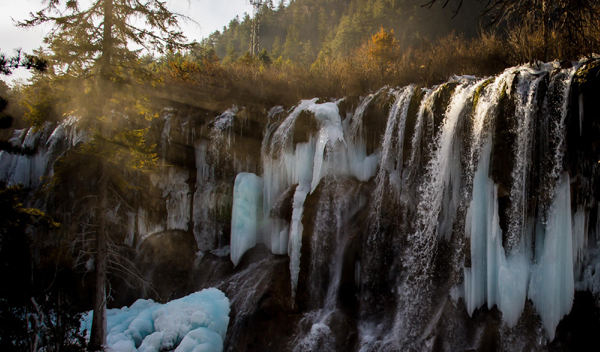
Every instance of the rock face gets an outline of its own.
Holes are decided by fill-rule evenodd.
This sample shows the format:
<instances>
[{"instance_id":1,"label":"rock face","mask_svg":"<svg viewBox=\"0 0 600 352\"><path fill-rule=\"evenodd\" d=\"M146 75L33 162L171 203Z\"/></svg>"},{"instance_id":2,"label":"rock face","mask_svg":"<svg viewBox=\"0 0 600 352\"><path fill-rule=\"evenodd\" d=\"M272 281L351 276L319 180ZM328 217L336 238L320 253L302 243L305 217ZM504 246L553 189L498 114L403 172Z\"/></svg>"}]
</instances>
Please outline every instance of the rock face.
<instances>
[{"instance_id":1,"label":"rock face","mask_svg":"<svg viewBox=\"0 0 600 352\"><path fill-rule=\"evenodd\" d=\"M224 350L272 351L537 350L568 350L600 342L590 327L600 325L600 251L597 246L600 234L600 106L594 99L600 92L600 66L596 60L561 68L557 63L511 68L494 78L457 77L432 89L415 87L385 88L364 98L347 98L334 102L306 100L288 110L278 107L263 111L234 106L220 114L179 106L165 110L160 120L152 126L151 143L157 143L161 164L155 174L137 176L145 191L129 190L114 211L115 233L121 233L119 240L135 249L134 262L150 285L138 290L117 289L117 307L145 294L164 302L207 287L218 287L231 301L231 317ZM16 131L11 143L36 153L0 153L0 177L36 188L38 175L50 174L55 159L86 139L73 132L77 126L65 124L37 132ZM67 204L78 187L91 187L82 181L46 199L46 208L52 210L58 199ZM234 242L230 240L232 223L236 226Z\"/></svg>"}]
</instances>

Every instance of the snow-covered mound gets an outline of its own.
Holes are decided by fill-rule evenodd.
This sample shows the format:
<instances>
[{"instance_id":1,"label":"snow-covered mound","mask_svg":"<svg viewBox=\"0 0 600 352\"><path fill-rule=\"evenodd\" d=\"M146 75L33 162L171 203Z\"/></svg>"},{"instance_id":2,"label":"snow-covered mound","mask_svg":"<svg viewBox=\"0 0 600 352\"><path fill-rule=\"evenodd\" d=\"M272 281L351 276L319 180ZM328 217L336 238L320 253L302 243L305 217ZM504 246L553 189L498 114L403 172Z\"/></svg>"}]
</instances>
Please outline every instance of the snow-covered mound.
<instances>
[{"instance_id":1,"label":"snow-covered mound","mask_svg":"<svg viewBox=\"0 0 600 352\"><path fill-rule=\"evenodd\" d=\"M230 302L223 292L215 288L210 288L164 304L157 303L152 300L139 299L133 305L119 309L108 309L107 314L107 344L109 348L117 352L154 352L163 351L188 352L218 352L223 350L223 343L229 322ZM82 329L91 330L92 318L92 312L88 312L84 317L82 323Z\"/></svg>"}]
</instances>

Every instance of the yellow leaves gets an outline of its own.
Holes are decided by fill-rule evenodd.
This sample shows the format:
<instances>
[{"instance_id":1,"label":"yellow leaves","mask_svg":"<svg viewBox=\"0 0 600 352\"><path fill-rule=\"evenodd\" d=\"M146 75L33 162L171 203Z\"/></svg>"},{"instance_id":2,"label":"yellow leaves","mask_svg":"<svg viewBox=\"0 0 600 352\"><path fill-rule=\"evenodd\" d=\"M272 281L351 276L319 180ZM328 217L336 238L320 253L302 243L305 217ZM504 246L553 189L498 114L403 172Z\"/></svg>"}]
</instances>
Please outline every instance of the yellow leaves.
<instances>
[{"instance_id":1,"label":"yellow leaves","mask_svg":"<svg viewBox=\"0 0 600 352\"><path fill-rule=\"evenodd\" d=\"M21 186L13 186L7 187L5 183L0 183L0 228L5 231L10 228L20 227L23 226L39 224L44 224L52 228L60 227L60 224L56 222L42 211L35 208L26 208L20 200L22 199L25 193Z\"/></svg>"},{"instance_id":2,"label":"yellow leaves","mask_svg":"<svg viewBox=\"0 0 600 352\"><path fill-rule=\"evenodd\" d=\"M183 59L173 59L168 62L168 66L170 73L171 77L177 80L180 80L184 82L192 82L192 75L200 73L202 70L199 64L194 61L187 60Z\"/></svg>"},{"instance_id":3,"label":"yellow leaves","mask_svg":"<svg viewBox=\"0 0 600 352\"><path fill-rule=\"evenodd\" d=\"M397 46L396 40L395 38L393 29L391 29L389 33L382 27L380 27L380 31L375 34L371 36L372 43L376 44L378 46L384 45L389 47L393 46Z\"/></svg>"},{"instance_id":4,"label":"yellow leaves","mask_svg":"<svg viewBox=\"0 0 600 352\"><path fill-rule=\"evenodd\" d=\"M109 160L118 164L121 164L130 169L140 171L148 171L155 165L158 158L157 154L154 152L155 148L155 145L149 145L145 137L150 129L148 128L142 128L144 129L139 129L122 132L116 135L112 141L112 144L115 148Z\"/></svg>"},{"instance_id":5,"label":"yellow leaves","mask_svg":"<svg viewBox=\"0 0 600 352\"><path fill-rule=\"evenodd\" d=\"M373 35L369 44L367 53L370 58L378 62L381 61L387 62L393 58L397 52L398 48L397 42L395 38L393 29L388 32L382 27L381 27L380 31Z\"/></svg>"},{"instance_id":6,"label":"yellow leaves","mask_svg":"<svg viewBox=\"0 0 600 352\"><path fill-rule=\"evenodd\" d=\"M144 116L145 120L149 121L153 118L152 117L151 111L145 101L140 99L135 101L134 109L139 115Z\"/></svg>"},{"instance_id":7,"label":"yellow leaves","mask_svg":"<svg viewBox=\"0 0 600 352\"><path fill-rule=\"evenodd\" d=\"M138 129L130 129L124 128L117 130L113 130L111 137L103 136L96 132L89 142L79 146L76 152L83 157L73 159L80 163L94 163L94 160L103 160L114 166L114 170L125 170L146 172L151 170L156 164L158 157L155 151L156 145L148 143L146 137L150 127Z\"/></svg>"},{"instance_id":8,"label":"yellow leaves","mask_svg":"<svg viewBox=\"0 0 600 352\"><path fill-rule=\"evenodd\" d=\"M380 31L373 35L372 34L371 40L368 44L367 53L368 58L378 67L382 80L383 80L385 74L391 65L393 60L397 59L399 55L397 42L395 38L393 29L388 32L382 27L381 27Z\"/></svg>"}]
</instances>

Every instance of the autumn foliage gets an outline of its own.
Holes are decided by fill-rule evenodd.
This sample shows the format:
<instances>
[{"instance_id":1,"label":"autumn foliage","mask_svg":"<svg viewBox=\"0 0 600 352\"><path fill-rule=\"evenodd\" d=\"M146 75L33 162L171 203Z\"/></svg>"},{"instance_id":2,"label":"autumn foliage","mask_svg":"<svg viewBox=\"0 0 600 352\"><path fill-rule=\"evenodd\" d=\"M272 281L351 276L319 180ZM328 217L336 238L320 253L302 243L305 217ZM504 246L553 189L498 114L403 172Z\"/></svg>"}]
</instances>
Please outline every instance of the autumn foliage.
<instances>
[{"instance_id":1,"label":"autumn foliage","mask_svg":"<svg viewBox=\"0 0 600 352\"><path fill-rule=\"evenodd\" d=\"M393 28L388 33L382 26L379 31L371 37L371 39L368 45L368 49L367 54L370 60L378 69L382 82L387 71L391 68L393 63L399 56L399 47L395 38Z\"/></svg>"}]
</instances>

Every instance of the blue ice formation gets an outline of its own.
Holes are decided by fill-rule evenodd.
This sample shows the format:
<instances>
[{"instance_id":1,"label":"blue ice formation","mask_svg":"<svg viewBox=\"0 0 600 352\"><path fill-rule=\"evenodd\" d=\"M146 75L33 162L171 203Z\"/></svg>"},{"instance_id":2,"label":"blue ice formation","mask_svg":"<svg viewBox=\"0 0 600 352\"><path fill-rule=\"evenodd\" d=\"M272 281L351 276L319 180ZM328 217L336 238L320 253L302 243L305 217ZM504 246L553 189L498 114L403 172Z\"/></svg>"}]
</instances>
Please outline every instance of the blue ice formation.
<instances>
[{"instance_id":1,"label":"blue ice formation","mask_svg":"<svg viewBox=\"0 0 600 352\"><path fill-rule=\"evenodd\" d=\"M168 350L178 352L219 352L223 350L223 343L229 322L230 303L224 293L215 288L209 288L169 302L164 304L157 303L152 300L140 299L129 307L107 310L107 347L116 352L155 352ZM93 313L89 311L82 320L82 330L90 331Z\"/></svg>"}]
</instances>

